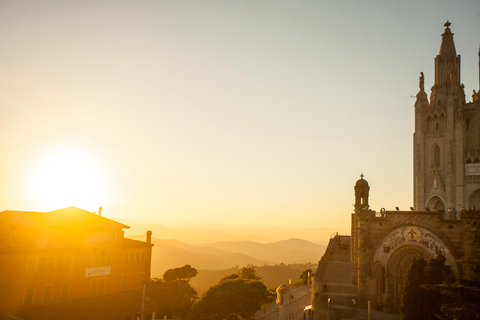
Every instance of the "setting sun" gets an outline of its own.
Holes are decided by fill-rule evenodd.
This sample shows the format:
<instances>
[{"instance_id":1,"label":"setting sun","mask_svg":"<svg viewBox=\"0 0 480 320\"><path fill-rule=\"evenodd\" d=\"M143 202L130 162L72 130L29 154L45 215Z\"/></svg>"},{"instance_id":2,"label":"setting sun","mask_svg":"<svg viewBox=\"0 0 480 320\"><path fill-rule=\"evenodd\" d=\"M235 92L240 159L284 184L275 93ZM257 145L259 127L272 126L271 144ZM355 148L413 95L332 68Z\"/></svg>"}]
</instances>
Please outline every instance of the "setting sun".
<instances>
[{"instance_id":1,"label":"setting sun","mask_svg":"<svg viewBox=\"0 0 480 320\"><path fill-rule=\"evenodd\" d=\"M100 206L105 197L105 178L100 166L94 159L88 155L77 150L69 149L63 149L50 154L41 159L34 169L32 188L33 197L40 205L46 209L56 209L73 205L84 208L94 208Z\"/></svg>"}]
</instances>

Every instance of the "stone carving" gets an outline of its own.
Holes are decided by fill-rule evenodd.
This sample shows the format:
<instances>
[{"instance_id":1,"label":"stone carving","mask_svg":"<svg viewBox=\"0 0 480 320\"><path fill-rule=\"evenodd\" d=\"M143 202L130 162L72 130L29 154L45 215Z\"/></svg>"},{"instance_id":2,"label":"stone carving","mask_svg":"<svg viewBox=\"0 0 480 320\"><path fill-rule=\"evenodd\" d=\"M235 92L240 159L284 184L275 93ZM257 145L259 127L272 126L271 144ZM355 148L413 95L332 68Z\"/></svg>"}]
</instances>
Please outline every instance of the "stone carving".
<instances>
[{"instance_id":1,"label":"stone carving","mask_svg":"<svg viewBox=\"0 0 480 320\"><path fill-rule=\"evenodd\" d=\"M446 264L450 265L455 272L457 268L451 253L443 241L430 231L421 227L415 226L409 226L407 227L402 227L395 230L388 234L380 243L376 250L374 257L374 262L380 261L385 266L387 266L391 255L398 247L405 245L415 245L421 247L432 256L442 255L446 257Z\"/></svg>"}]
</instances>

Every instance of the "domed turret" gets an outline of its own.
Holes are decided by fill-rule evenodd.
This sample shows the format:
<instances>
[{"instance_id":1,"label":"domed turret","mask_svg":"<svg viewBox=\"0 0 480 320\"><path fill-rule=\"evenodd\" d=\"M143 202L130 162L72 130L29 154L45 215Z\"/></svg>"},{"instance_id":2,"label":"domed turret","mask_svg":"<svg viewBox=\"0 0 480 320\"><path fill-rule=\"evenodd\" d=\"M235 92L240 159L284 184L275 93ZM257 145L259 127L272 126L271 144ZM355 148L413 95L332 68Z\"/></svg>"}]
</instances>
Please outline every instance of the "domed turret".
<instances>
[{"instance_id":1,"label":"domed turret","mask_svg":"<svg viewBox=\"0 0 480 320\"><path fill-rule=\"evenodd\" d=\"M356 183L354 188L355 192L355 211L359 211L364 210L369 208L368 199L369 193L369 189L370 189L367 181L363 179L364 175L362 174L360 175L361 179L360 178Z\"/></svg>"}]
</instances>

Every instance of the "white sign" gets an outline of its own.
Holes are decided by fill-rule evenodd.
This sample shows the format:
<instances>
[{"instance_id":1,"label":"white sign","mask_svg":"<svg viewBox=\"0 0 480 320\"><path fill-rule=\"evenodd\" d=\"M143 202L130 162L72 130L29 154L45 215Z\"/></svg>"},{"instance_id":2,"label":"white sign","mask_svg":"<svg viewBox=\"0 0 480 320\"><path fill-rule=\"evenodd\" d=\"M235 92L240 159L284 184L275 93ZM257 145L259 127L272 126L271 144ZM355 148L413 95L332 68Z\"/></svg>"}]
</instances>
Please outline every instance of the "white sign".
<instances>
[{"instance_id":1,"label":"white sign","mask_svg":"<svg viewBox=\"0 0 480 320\"><path fill-rule=\"evenodd\" d=\"M466 164L465 167L466 175L480 175L480 163L476 163L472 164Z\"/></svg>"},{"instance_id":2,"label":"white sign","mask_svg":"<svg viewBox=\"0 0 480 320\"><path fill-rule=\"evenodd\" d=\"M86 272L85 277L89 277L100 276L109 275L111 270L111 266L106 266L104 267L98 267L90 268L86 268Z\"/></svg>"}]
</instances>

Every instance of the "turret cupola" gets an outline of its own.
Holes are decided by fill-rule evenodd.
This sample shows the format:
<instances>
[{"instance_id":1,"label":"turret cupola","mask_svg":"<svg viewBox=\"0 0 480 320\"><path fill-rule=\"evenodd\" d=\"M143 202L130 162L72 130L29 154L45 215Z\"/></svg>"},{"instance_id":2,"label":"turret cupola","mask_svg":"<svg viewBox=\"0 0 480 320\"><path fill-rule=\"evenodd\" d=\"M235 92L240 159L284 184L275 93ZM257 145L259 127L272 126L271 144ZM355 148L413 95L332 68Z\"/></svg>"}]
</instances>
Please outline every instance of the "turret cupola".
<instances>
[{"instance_id":1,"label":"turret cupola","mask_svg":"<svg viewBox=\"0 0 480 320\"><path fill-rule=\"evenodd\" d=\"M367 181L363 179L365 175L361 174L360 176L361 178L356 183L354 188L355 192L355 211L359 211L368 209L369 208L368 199L369 193L369 189L370 189Z\"/></svg>"}]
</instances>

